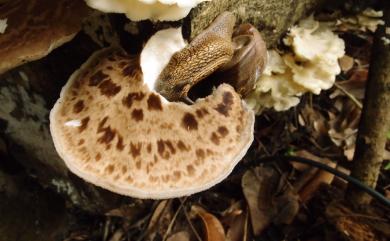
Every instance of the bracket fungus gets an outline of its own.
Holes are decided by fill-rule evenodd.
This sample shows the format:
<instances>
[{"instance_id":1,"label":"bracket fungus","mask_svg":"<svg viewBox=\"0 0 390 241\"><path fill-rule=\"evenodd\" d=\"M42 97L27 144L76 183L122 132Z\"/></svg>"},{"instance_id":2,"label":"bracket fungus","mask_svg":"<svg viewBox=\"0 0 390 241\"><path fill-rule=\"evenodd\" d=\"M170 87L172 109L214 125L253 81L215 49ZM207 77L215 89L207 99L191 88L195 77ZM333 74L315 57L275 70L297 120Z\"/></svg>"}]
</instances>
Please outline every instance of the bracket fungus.
<instances>
[{"instance_id":1,"label":"bracket fungus","mask_svg":"<svg viewBox=\"0 0 390 241\"><path fill-rule=\"evenodd\" d=\"M24 63L42 58L48 54L55 48L71 40L81 28L82 20L88 12L88 8L83 1L65 0L12 0L0 5L0 19L6 19L7 27L4 32L0 36L0 74L5 72Z\"/></svg>"},{"instance_id":2,"label":"bracket fungus","mask_svg":"<svg viewBox=\"0 0 390 241\"><path fill-rule=\"evenodd\" d=\"M207 189L221 181L228 175L245 154L253 139L254 114L230 85L222 84L210 96L196 101L192 106L179 102L168 102L158 93L148 88L144 81L138 58L129 56L121 50L107 49L96 53L77 71L73 74L63 89L60 97L50 114L50 128L56 149L71 171L86 180L114 192L132 197L160 199L189 195Z\"/></svg>"},{"instance_id":3,"label":"bracket fungus","mask_svg":"<svg viewBox=\"0 0 390 241\"><path fill-rule=\"evenodd\" d=\"M104 12L125 13L128 18L133 21L137 21L149 19L153 20L168 21L174 21L179 20L187 16L191 9L200 3L204 1L210 1L208 0L85 0L87 4L91 7Z\"/></svg>"}]
</instances>

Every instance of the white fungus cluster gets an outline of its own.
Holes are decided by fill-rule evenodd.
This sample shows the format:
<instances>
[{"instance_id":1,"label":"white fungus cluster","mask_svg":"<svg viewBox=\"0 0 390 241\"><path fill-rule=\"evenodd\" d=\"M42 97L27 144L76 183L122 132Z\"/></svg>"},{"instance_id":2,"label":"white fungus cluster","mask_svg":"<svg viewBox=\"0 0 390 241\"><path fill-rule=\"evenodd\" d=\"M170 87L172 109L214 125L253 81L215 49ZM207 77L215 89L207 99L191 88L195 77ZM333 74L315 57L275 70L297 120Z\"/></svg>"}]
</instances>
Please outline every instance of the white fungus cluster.
<instances>
[{"instance_id":1,"label":"white fungus cluster","mask_svg":"<svg viewBox=\"0 0 390 241\"><path fill-rule=\"evenodd\" d=\"M298 104L300 95L309 92L318 94L323 90L331 88L334 84L336 75L341 71L338 63L338 59L343 56L345 47L344 41L331 31L330 28L309 17L310 18L300 21L298 25L291 28L290 32L284 40L284 43L291 48L292 52L281 55L277 52L273 50L269 52L269 61L263 74L257 82L254 91L248 96L246 100L251 107L259 114L265 108L273 108L278 111L286 110Z\"/></svg>"},{"instance_id":2,"label":"white fungus cluster","mask_svg":"<svg viewBox=\"0 0 390 241\"><path fill-rule=\"evenodd\" d=\"M385 23L383 19L383 11L377 11L373 9L369 8L366 9L356 15L352 16L344 17L337 21L337 25L340 27L346 28L352 30L359 30L364 32L368 31L375 32L379 25L384 25Z\"/></svg>"},{"instance_id":3,"label":"white fungus cluster","mask_svg":"<svg viewBox=\"0 0 390 241\"><path fill-rule=\"evenodd\" d=\"M91 7L99 10L105 12L124 13L130 20L137 21L148 19L154 20L169 21L173 21L181 19L188 15L189 11L194 7L200 3L207 0L86 0L86 3Z\"/></svg>"}]
</instances>

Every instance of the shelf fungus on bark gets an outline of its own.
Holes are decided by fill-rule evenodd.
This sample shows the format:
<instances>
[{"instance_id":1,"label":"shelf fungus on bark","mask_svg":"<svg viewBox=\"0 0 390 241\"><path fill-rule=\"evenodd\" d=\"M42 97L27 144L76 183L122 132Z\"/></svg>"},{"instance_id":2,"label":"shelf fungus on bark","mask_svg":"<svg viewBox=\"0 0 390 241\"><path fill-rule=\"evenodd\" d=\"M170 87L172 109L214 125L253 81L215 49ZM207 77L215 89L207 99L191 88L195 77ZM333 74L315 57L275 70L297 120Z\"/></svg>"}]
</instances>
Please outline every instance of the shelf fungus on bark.
<instances>
[{"instance_id":1,"label":"shelf fungus on bark","mask_svg":"<svg viewBox=\"0 0 390 241\"><path fill-rule=\"evenodd\" d=\"M6 2L0 6L0 19L6 20L7 26L2 34L0 34L0 74L5 72L24 63L42 58L48 54L55 48L71 40L81 28L82 21L89 11L87 6L83 1L65 0L15 0Z\"/></svg>"},{"instance_id":2,"label":"shelf fungus on bark","mask_svg":"<svg viewBox=\"0 0 390 241\"><path fill-rule=\"evenodd\" d=\"M235 16L229 12L224 12L214 20L212 24L186 46L177 39L182 39L180 29L176 30L163 30L151 38L146 45L141 55L141 65L143 69L154 69L154 73L151 73L146 76L146 80L151 88L162 94L165 98L171 101L180 101L187 100L190 89L204 79L213 74L211 81L218 83L229 83L243 96L250 92L254 87L256 81L263 70L267 59L267 55L266 46L259 32L250 24L246 24L240 25L234 32ZM170 43L177 48L165 48ZM171 37L167 39L166 34L171 31ZM161 58L159 53L157 60L156 53L157 52L165 55Z\"/></svg>"},{"instance_id":3,"label":"shelf fungus on bark","mask_svg":"<svg viewBox=\"0 0 390 241\"><path fill-rule=\"evenodd\" d=\"M96 53L77 71L73 74L63 89L60 97L50 114L50 128L56 149L72 172L90 182L117 193L134 197L160 199L184 196L205 190L223 180L246 153L253 139L254 114L230 85L222 84L209 96L198 100L192 105L176 102L168 102L158 93L150 89L144 80L138 57L131 57L121 50L115 49L106 49Z\"/></svg>"}]
</instances>

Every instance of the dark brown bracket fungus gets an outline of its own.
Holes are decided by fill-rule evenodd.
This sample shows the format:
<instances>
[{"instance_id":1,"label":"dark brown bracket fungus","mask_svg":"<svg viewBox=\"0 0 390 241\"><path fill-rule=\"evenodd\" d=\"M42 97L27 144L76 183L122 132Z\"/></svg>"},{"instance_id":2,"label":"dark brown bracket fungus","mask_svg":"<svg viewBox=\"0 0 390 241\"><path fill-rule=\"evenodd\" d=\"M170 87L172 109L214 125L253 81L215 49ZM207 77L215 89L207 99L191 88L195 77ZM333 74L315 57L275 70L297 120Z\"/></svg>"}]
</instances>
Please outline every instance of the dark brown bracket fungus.
<instances>
[{"instance_id":1,"label":"dark brown bracket fungus","mask_svg":"<svg viewBox=\"0 0 390 241\"><path fill-rule=\"evenodd\" d=\"M82 20L87 14L89 10L84 1L78 0L9 0L0 6L0 19L6 19L7 26L4 33L0 34L0 74L5 72L24 63L42 58L48 54L55 48L71 40L81 28Z\"/></svg>"},{"instance_id":2,"label":"dark brown bracket fungus","mask_svg":"<svg viewBox=\"0 0 390 241\"><path fill-rule=\"evenodd\" d=\"M257 29L249 24L243 24L234 30L235 18L233 14L229 12L224 12L215 19L213 23L182 50L175 53L161 73L155 85L155 89L170 101L178 101L187 99L188 93L191 88L203 79L215 73L212 79L216 82L223 82L231 84L242 96L247 95L254 87L256 81L264 69L267 59L267 52L266 45Z\"/></svg>"},{"instance_id":3,"label":"dark brown bracket fungus","mask_svg":"<svg viewBox=\"0 0 390 241\"><path fill-rule=\"evenodd\" d=\"M228 175L245 154L253 139L254 114L230 85L222 84L207 98L199 99L192 105L176 102L167 102L161 95L150 89L144 81L138 58L132 57L120 50L108 49L95 54L77 71L72 76L61 92L61 96L50 113L50 128L56 149L71 171L86 180L114 192L133 197L159 199L177 197L188 195L207 189L221 181Z\"/></svg>"}]
</instances>

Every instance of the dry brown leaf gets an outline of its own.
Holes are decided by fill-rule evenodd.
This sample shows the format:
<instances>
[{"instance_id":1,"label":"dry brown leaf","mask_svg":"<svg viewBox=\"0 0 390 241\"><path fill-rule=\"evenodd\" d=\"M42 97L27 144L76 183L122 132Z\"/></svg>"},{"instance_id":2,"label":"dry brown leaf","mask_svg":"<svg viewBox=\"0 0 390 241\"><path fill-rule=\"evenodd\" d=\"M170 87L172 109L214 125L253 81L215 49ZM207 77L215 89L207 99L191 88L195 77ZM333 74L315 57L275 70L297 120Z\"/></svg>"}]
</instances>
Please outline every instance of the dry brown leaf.
<instances>
[{"instance_id":1,"label":"dry brown leaf","mask_svg":"<svg viewBox=\"0 0 390 241\"><path fill-rule=\"evenodd\" d=\"M305 105L301 110L300 117L301 115L302 120L304 120L303 125L301 122L301 126L304 126L305 128L309 133L309 134L314 140L317 143L321 146L325 146L328 142L328 138L327 135L329 128L328 121L322 113L316 110L308 105Z\"/></svg>"},{"instance_id":2,"label":"dry brown leaf","mask_svg":"<svg viewBox=\"0 0 390 241\"><path fill-rule=\"evenodd\" d=\"M204 240L207 241L225 241L226 239L224 229L220 221L213 215L209 213L201 207L193 205L191 209L192 212L197 214L201 219L203 223L205 231L204 234Z\"/></svg>"},{"instance_id":3,"label":"dry brown leaf","mask_svg":"<svg viewBox=\"0 0 390 241\"><path fill-rule=\"evenodd\" d=\"M153 240L157 233L163 234L166 230L171 220L173 215L172 210L172 199L168 199L170 200L164 200L159 202L159 203L153 212L153 214L149 222L147 229L147 236L145 240Z\"/></svg>"},{"instance_id":4,"label":"dry brown leaf","mask_svg":"<svg viewBox=\"0 0 390 241\"><path fill-rule=\"evenodd\" d=\"M322 183L330 184L333 181L334 175L330 173L304 164L291 162L294 168L302 172L303 172L297 181L294 182L294 186L297 191L299 191L300 200L303 202L307 202L313 195L318 189ZM295 152L295 155L301 157L313 160L320 163L326 164L334 168L338 165L327 158L319 157L305 150L300 150Z\"/></svg>"},{"instance_id":5,"label":"dry brown leaf","mask_svg":"<svg viewBox=\"0 0 390 241\"><path fill-rule=\"evenodd\" d=\"M343 235L347 240L362 241L383 241L387 240L384 236L389 233L388 230L390 225L384 219L382 222L380 217L371 216L371 214L362 214L353 212L351 209L344 204L340 202L331 202L326 209L326 215L329 220L329 222L333 224L342 236ZM378 227L382 228L383 230L378 229ZM373 220L377 220L377 221L373 223Z\"/></svg>"},{"instance_id":6,"label":"dry brown leaf","mask_svg":"<svg viewBox=\"0 0 390 241\"><path fill-rule=\"evenodd\" d=\"M354 58L351 57L347 55L345 55L339 59L339 64L341 68L341 69L343 72L347 72L352 69L352 68L354 64Z\"/></svg>"},{"instance_id":7,"label":"dry brown leaf","mask_svg":"<svg viewBox=\"0 0 390 241\"><path fill-rule=\"evenodd\" d=\"M234 218L233 222L231 223L231 227L228 229L226 237L227 239L227 241L246 241L247 233L246 234L247 229L246 224L247 226L247 213L242 213Z\"/></svg>"},{"instance_id":8,"label":"dry brown leaf","mask_svg":"<svg viewBox=\"0 0 390 241\"><path fill-rule=\"evenodd\" d=\"M190 234L186 231L181 231L179 232L178 232L170 236L166 241L190 241Z\"/></svg>"},{"instance_id":9,"label":"dry brown leaf","mask_svg":"<svg viewBox=\"0 0 390 241\"><path fill-rule=\"evenodd\" d=\"M355 87L361 86L361 84L366 82L368 78L368 74L369 72L368 67L358 67L353 73L349 79L350 82L348 83L351 87ZM346 84L345 82L344 84Z\"/></svg>"},{"instance_id":10,"label":"dry brown leaf","mask_svg":"<svg viewBox=\"0 0 390 241\"><path fill-rule=\"evenodd\" d=\"M246 241L247 233L247 223L248 213L247 211L243 211L243 202L240 201L233 204L225 211L222 213L222 217L221 221L226 229L227 230L226 235L226 240L229 241Z\"/></svg>"},{"instance_id":11,"label":"dry brown leaf","mask_svg":"<svg viewBox=\"0 0 390 241\"><path fill-rule=\"evenodd\" d=\"M390 198L390 190L385 190L385 195L389 200Z\"/></svg>"},{"instance_id":12,"label":"dry brown leaf","mask_svg":"<svg viewBox=\"0 0 390 241\"><path fill-rule=\"evenodd\" d=\"M334 175L326 171L322 170L317 170L316 174L304 188L300 190L299 194L300 198L301 201L305 203L313 197L315 192L320 188L321 184L331 184L334 178ZM331 160L326 159L327 165L333 168L334 168L338 165L336 163L329 161Z\"/></svg>"},{"instance_id":13,"label":"dry brown leaf","mask_svg":"<svg viewBox=\"0 0 390 241\"><path fill-rule=\"evenodd\" d=\"M242 184L243 191L249 207L252 227L255 236L260 235L265 228L271 223L280 224L287 224L291 222L299 211L298 197L289 190L285 191L278 190L282 187L286 186L285 179L280 176L272 167L257 167L256 168L249 170L243 175Z\"/></svg>"},{"instance_id":14,"label":"dry brown leaf","mask_svg":"<svg viewBox=\"0 0 390 241\"><path fill-rule=\"evenodd\" d=\"M344 155L350 160L352 160L358 128L361 112L361 110L349 100L347 99L338 98L334 104L339 113L332 115L329 122L330 128L328 134L333 143L337 146L343 149Z\"/></svg>"}]
</instances>

